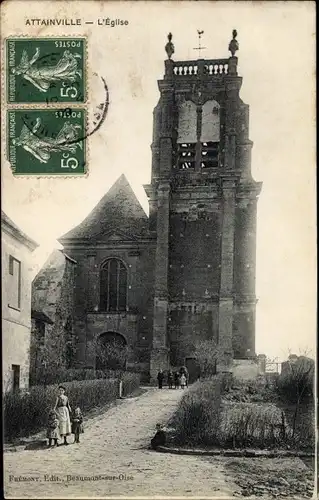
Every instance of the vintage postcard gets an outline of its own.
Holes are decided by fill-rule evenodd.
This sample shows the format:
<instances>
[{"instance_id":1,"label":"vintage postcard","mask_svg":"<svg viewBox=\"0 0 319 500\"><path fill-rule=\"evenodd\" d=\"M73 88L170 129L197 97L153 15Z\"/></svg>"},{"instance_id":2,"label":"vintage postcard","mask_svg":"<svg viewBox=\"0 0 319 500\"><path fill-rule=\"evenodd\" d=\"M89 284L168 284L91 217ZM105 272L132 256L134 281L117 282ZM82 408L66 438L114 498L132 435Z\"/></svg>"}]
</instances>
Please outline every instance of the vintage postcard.
<instances>
[{"instance_id":1,"label":"vintage postcard","mask_svg":"<svg viewBox=\"0 0 319 500\"><path fill-rule=\"evenodd\" d=\"M7 0L1 3L2 319L4 450L4 498L74 499L81 498L317 498L315 376L316 372L315 3L308 1L207 1Z\"/></svg>"}]
</instances>

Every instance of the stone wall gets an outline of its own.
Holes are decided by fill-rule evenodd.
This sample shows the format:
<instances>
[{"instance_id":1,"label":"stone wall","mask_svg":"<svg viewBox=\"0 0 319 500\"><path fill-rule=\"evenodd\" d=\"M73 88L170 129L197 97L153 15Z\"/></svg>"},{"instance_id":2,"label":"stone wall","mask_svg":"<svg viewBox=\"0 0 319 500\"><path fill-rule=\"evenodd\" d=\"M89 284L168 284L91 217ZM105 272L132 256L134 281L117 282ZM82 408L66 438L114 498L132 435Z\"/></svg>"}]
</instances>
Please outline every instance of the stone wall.
<instances>
[{"instance_id":1,"label":"stone wall","mask_svg":"<svg viewBox=\"0 0 319 500\"><path fill-rule=\"evenodd\" d=\"M153 316L154 282L154 262L155 248L150 245L132 243L130 246L115 242L92 249L82 250L70 247L66 251L77 263L75 279L74 310L74 315L76 319L74 331L78 341L77 366L95 366L95 361L92 357L92 351L86 348L102 334L109 331L118 333L124 336L130 351L129 363L137 369L145 370L146 363L149 363L152 340ZM105 260L112 257L119 259L123 262L127 270L127 311L119 313L106 313L100 310L100 269Z\"/></svg>"},{"instance_id":2,"label":"stone wall","mask_svg":"<svg viewBox=\"0 0 319 500\"><path fill-rule=\"evenodd\" d=\"M258 365L254 360L250 360L246 359L245 360L236 359L233 360L232 373L234 378L238 380L253 380L257 378L260 372Z\"/></svg>"},{"instance_id":3,"label":"stone wall","mask_svg":"<svg viewBox=\"0 0 319 500\"><path fill-rule=\"evenodd\" d=\"M185 364L185 357L193 357L197 342L204 340L214 339L217 343L218 323L218 303L207 303L203 302L194 304L185 302L181 302L177 309L171 309L169 316L168 327L168 332L170 351L170 362L171 366L178 367Z\"/></svg>"},{"instance_id":4,"label":"stone wall","mask_svg":"<svg viewBox=\"0 0 319 500\"><path fill-rule=\"evenodd\" d=\"M234 294L235 300L233 324L233 345L235 357L240 358L248 357L255 354L255 320L256 302L255 291L256 269L256 200L247 199L237 199L235 215L234 263Z\"/></svg>"},{"instance_id":5,"label":"stone wall","mask_svg":"<svg viewBox=\"0 0 319 500\"><path fill-rule=\"evenodd\" d=\"M169 261L169 289L170 297L182 300L200 300L219 293L220 273L220 249L221 221L218 213L212 213L205 219L200 218L193 220L187 220L187 215L177 214L172 214L170 218L170 233L169 244L170 248Z\"/></svg>"},{"instance_id":6,"label":"stone wall","mask_svg":"<svg viewBox=\"0 0 319 500\"><path fill-rule=\"evenodd\" d=\"M32 284L32 310L45 314L52 322L52 324L46 324L44 343L46 347L43 361L47 362L47 368L55 366L67 367L72 361L73 352L76 348L74 341L74 299L76 262L59 250L55 250L49 258L35 278ZM34 323L32 334L34 340L37 335L36 327ZM33 341L33 348L36 350L40 347ZM35 351L31 354L35 357Z\"/></svg>"}]
</instances>

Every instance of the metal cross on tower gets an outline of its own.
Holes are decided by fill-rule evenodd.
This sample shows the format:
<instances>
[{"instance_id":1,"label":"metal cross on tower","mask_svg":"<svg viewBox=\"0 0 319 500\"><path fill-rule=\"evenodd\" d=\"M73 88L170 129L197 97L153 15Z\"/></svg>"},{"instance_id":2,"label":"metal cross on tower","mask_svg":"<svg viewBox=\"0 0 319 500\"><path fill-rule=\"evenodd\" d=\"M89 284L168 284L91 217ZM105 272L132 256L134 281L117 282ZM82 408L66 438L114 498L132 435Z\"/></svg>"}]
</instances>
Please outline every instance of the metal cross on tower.
<instances>
[{"instance_id":1,"label":"metal cross on tower","mask_svg":"<svg viewBox=\"0 0 319 500\"><path fill-rule=\"evenodd\" d=\"M199 44L198 47L197 47L192 50L198 50L198 57L200 60L201 50L207 49L206 48L206 47L201 46L201 38L204 32L204 31L197 30L199 40Z\"/></svg>"}]
</instances>

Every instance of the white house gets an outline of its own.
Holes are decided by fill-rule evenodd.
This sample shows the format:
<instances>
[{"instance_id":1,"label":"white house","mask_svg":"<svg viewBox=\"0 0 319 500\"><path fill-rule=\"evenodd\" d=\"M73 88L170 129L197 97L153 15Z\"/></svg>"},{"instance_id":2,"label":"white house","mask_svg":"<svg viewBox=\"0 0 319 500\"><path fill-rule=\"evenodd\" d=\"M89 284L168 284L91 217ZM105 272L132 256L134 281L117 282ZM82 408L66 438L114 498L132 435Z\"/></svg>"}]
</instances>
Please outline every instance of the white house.
<instances>
[{"instance_id":1,"label":"white house","mask_svg":"<svg viewBox=\"0 0 319 500\"><path fill-rule=\"evenodd\" d=\"M2 210L1 219L2 241L2 333L3 383L3 391L28 388L29 382L31 313L31 254L39 245L21 231L7 215Z\"/></svg>"}]
</instances>

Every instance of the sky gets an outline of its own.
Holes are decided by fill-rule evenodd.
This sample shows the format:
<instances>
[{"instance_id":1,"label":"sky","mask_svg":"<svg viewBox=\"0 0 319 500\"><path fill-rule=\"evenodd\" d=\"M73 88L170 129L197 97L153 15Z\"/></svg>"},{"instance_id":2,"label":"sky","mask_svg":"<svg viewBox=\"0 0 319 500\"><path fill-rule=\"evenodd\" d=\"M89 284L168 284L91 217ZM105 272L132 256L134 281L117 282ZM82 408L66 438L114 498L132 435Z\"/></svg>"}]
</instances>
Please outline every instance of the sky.
<instances>
[{"instance_id":1,"label":"sky","mask_svg":"<svg viewBox=\"0 0 319 500\"><path fill-rule=\"evenodd\" d=\"M102 126L88 141L89 174L84 178L14 178L4 155L4 140L2 144L2 207L9 217L41 245L33 254L34 273L38 270L53 249L58 247L57 238L81 222L121 174L125 174L146 212L148 208L147 198L142 186L150 181L151 168L152 112L159 98L157 80L163 78L165 53L168 32L172 32L175 46L174 60L197 59L197 29L204 30L202 45L207 48L201 53L208 59L229 57L228 46L233 28L237 29L240 49L237 53L239 74L244 78L240 96L250 107L250 137L254 144L252 155L252 172L255 180L264 182L258 205L256 293L258 298L256 325L256 345L258 353L264 353L273 358L285 359L289 352L315 351L316 325L316 301L315 84L315 2L90 2L46 2L28 1L28 10L14 8L8 3L2 13L2 37L25 34L32 36L86 35L88 39L88 65L89 85L95 72L105 78L110 92L110 103L107 118ZM78 27L25 27L26 18L77 18L94 21L94 25ZM129 20L129 26L96 26L97 19L109 18ZM95 84L89 90L89 107L93 108Z\"/></svg>"}]
</instances>

